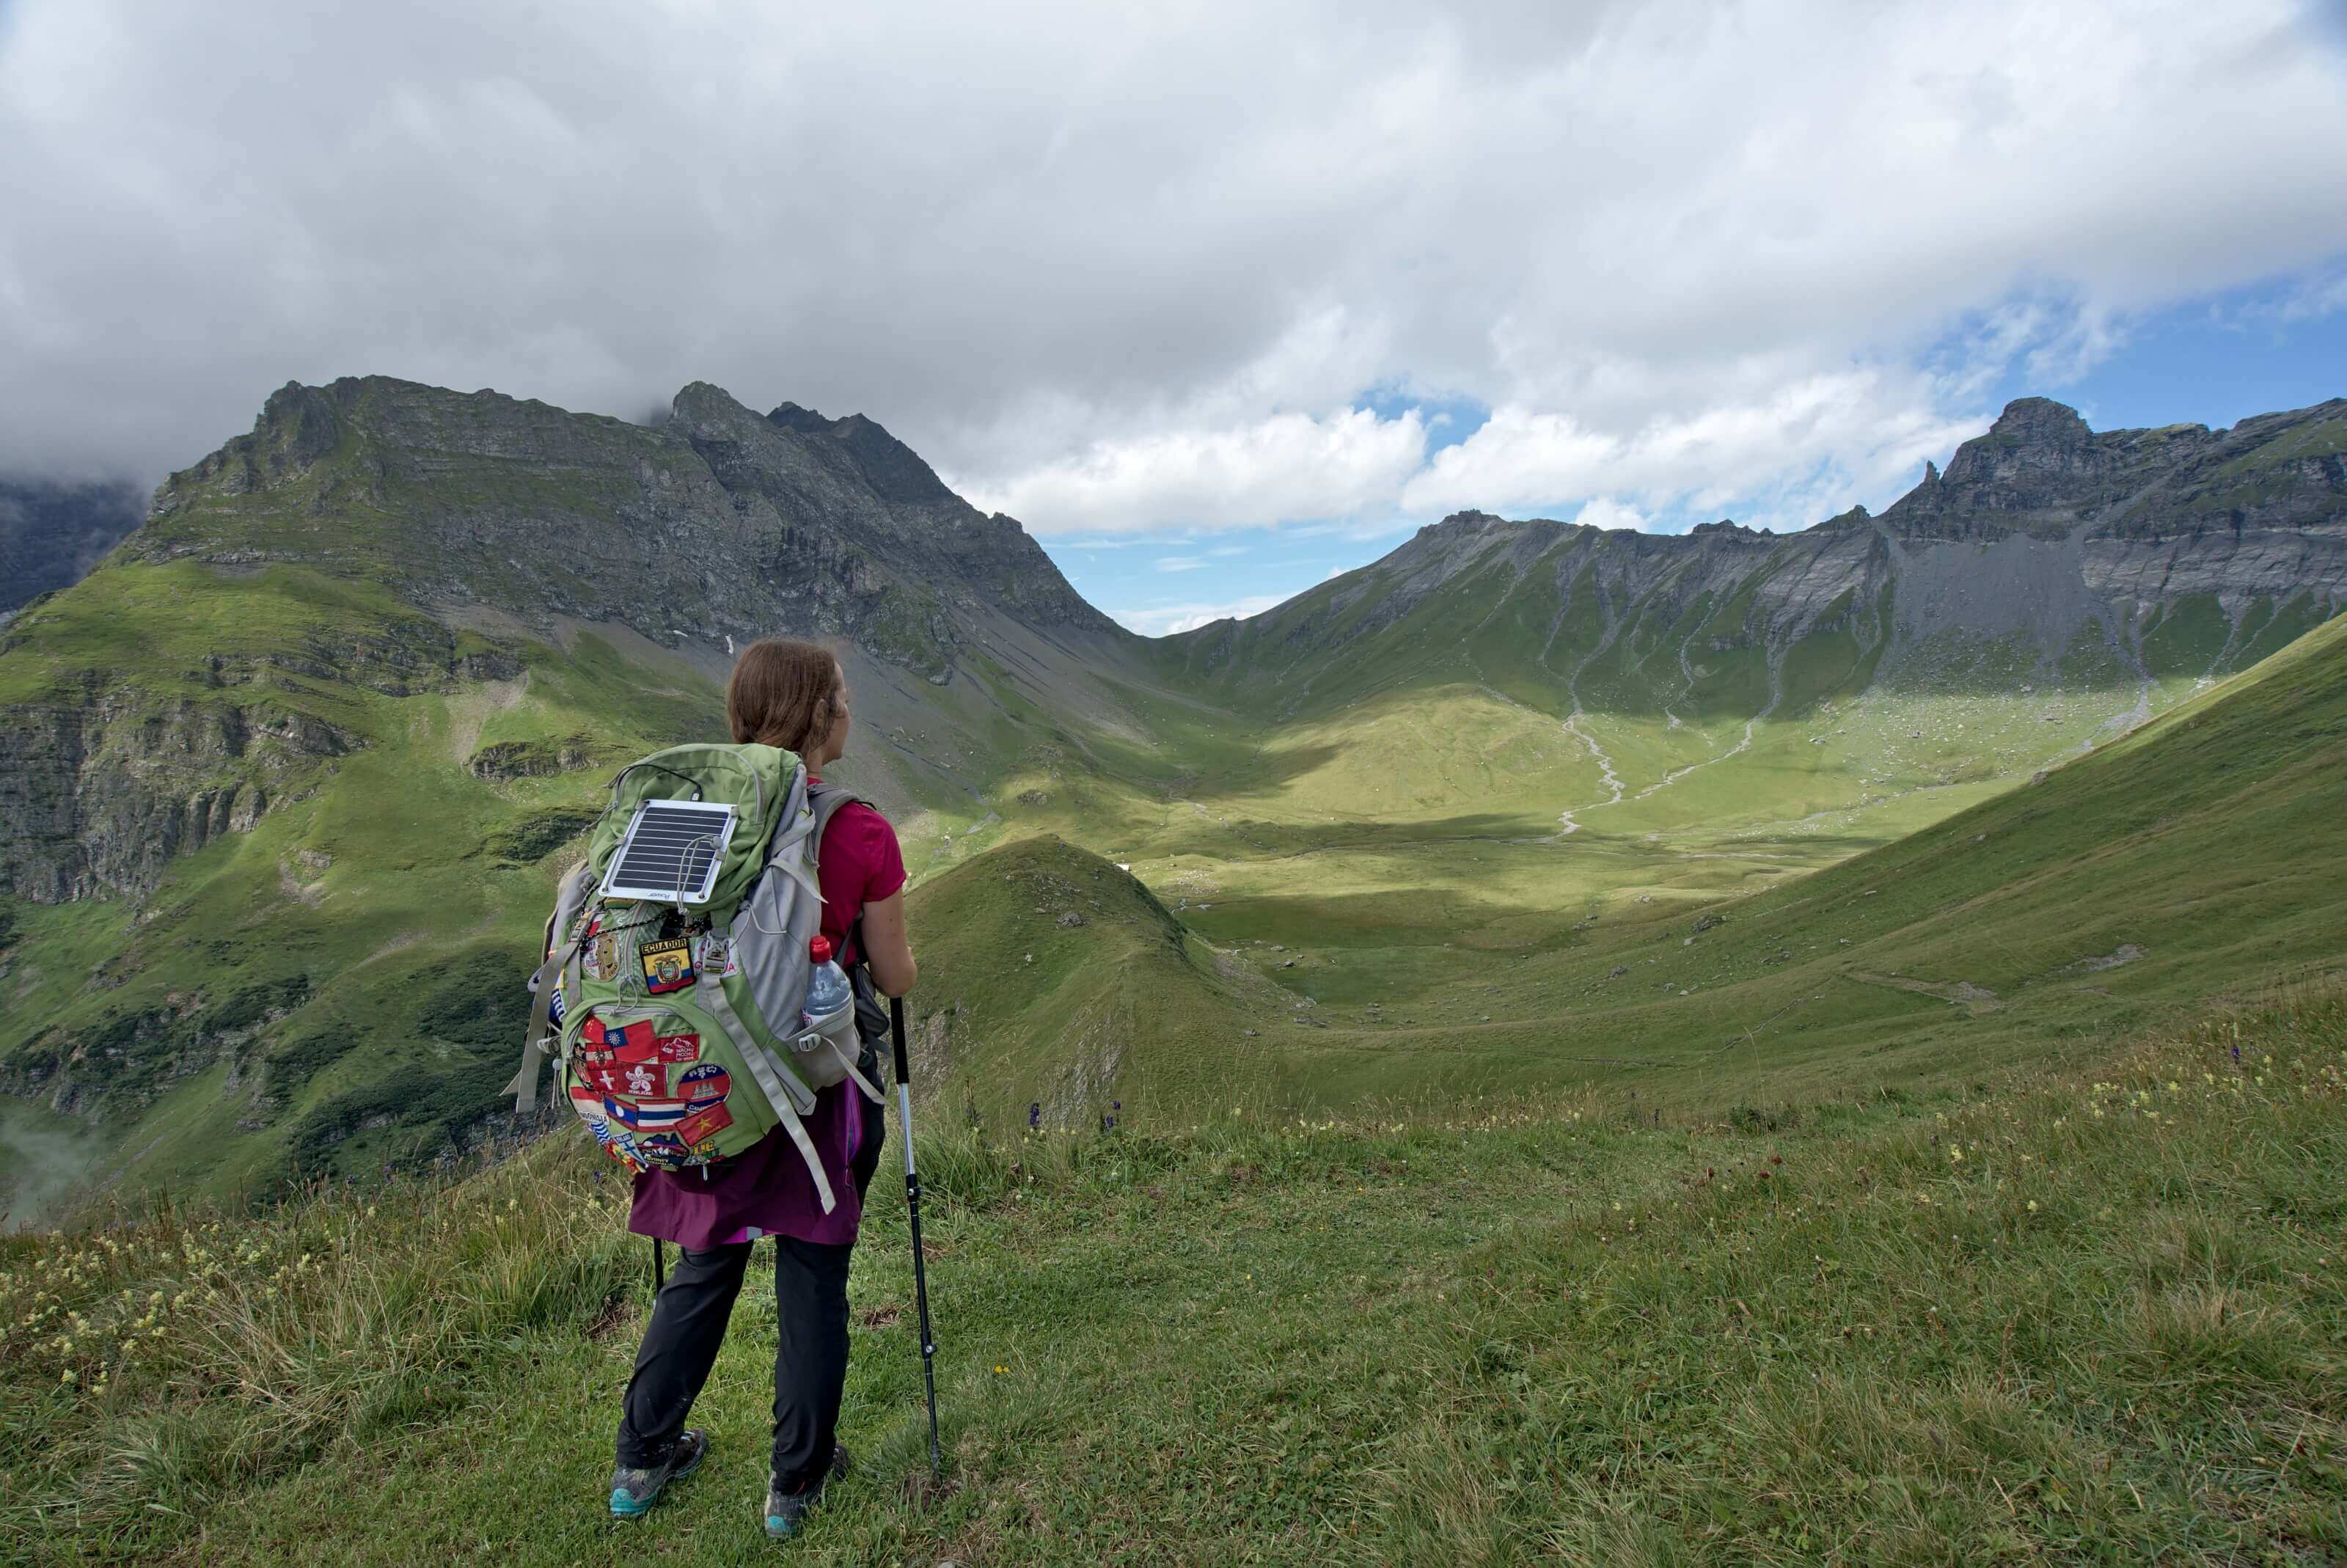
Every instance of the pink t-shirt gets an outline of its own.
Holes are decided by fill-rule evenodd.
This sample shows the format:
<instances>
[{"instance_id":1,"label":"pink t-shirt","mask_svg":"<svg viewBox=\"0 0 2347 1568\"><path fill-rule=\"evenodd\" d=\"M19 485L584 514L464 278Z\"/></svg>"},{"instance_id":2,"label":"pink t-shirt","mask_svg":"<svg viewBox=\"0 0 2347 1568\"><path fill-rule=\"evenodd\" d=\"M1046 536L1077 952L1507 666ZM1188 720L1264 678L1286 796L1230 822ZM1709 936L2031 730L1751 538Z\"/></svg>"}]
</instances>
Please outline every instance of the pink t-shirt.
<instances>
[{"instance_id":1,"label":"pink t-shirt","mask_svg":"<svg viewBox=\"0 0 2347 1568\"><path fill-rule=\"evenodd\" d=\"M691 1172L646 1171L636 1177L629 1228L632 1233L666 1239L695 1251L773 1233L834 1245L856 1239L863 1202L854 1172L857 1155L867 1144L867 1119L879 1117L850 1080L818 1091L815 1109L803 1121L834 1192L835 1208L825 1214L802 1155L782 1125L733 1161ZM898 892L907 877L894 829L877 811L859 802L840 807L826 825L817 855L817 879L825 898L820 927L846 964L861 958L847 939L865 906Z\"/></svg>"}]
</instances>

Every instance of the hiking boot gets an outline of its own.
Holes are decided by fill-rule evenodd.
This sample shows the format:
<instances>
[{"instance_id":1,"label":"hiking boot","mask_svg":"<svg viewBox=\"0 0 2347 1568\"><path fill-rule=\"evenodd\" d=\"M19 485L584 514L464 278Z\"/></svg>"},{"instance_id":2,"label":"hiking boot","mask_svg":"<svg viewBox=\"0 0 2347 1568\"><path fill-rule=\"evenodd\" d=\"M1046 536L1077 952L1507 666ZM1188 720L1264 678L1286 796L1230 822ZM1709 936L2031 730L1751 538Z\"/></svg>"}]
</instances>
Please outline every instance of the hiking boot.
<instances>
[{"instance_id":1,"label":"hiking boot","mask_svg":"<svg viewBox=\"0 0 2347 1568\"><path fill-rule=\"evenodd\" d=\"M643 1468L619 1467L613 1471L610 1499L610 1512L614 1518L635 1518L648 1511L671 1481L680 1480L692 1472L707 1454L706 1433L694 1428L684 1430L671 1447L663 1463Z\"/></svg>"},{"instance_id":2,"label":"hiking boot","mask_svg":"<svg viewBox=\"0 0 2347 1568\"><path fill-rule=\"evenodd\" d=\"M778 1541L793 1535L805 1515L819 1502L825 1488L832 1481L845 1479L851 1468L848 1451L844 1445L835 1445L834 1456L825 1474L814 1486L794 1494L781 1491L778 1479L770 1468L769 1485L764 1507L765 1533Z\"/></svg>"}]
</instances>

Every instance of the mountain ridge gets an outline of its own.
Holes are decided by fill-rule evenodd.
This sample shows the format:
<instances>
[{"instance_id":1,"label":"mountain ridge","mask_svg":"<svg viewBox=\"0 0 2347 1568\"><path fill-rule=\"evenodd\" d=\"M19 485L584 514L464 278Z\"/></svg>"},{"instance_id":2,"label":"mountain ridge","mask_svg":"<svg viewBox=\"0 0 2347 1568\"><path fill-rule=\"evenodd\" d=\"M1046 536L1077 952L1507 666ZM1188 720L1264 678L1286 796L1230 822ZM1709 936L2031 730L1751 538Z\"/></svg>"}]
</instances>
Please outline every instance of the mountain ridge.
<instances>
[{"instance_id":1,"label":"mountain ridge","mask_svg":"<svg viewBox=\"0 0 2347 1568\"><path fill-rule=\"evenodd\" d=\"M2023 636L2034 643L2032 669L2051 671L2084 640L2149 681L2183 666L2147 640L2174 608L2204 598L2222 615L2228 633L2198 675L2215 671L2234 641L2264 648L2258 632L2277 619L2302 631L2347 603L2347 400L2245 420L2226 432L2192 425L2096 434L2065 405L2025 397L1877 518L1860 508L1783 536L1723 521L1665 536L1467 511L1426 526L1387 555L1248 619L1220 620L1163 640L1169 662L1211 680L1236 665L1297 673L1378 658L1375 639L1460 581L1479 578L1496 598L1541 573L1540 597L1557 601L1547 647L1576 613L1607 647L1625 634L1766 650L1771 690L1785 653L1811 634L1858 628L1865 644L1856 659L1980 660L1997 640Z\"/></svg>"},{"instance_id":2,"label":"mountain ridge","mask_svg":"<svg viewBox=\"0 0 2347 1568\"><path fill-rule=\"evenodd\" d=\"M89 576L0 628L0 1088L94 1150L96 1181L235 1187L450 1155L490 1127L548 882L598 808L598 780L630 756L723 730L722 682L739 638L774 630L833 638L850 677L857 738L837 774L897 823L915 884L1023 944L1013 965L986 939L939 942L956 1062L1014 1061L1025 1094L1076 1118L1093 1096L1197 1091L1167 1060L1262 1037L1250 1081L1303 1094L1320 1069L1400 1093L1476 1032L1383 1033L1394 1014L1475 1018L1471 973L1587 946L1594 923L1656 920L1813 869L1932 825L2142 725L2316 626L2339 609L2336 405L2216 432L2099 437L2061 409L2025 407L1932 478L1938 502L1777 536L1723 522L1672 537L1461 514L1262 616L1153 641L1101 617L1011 518L979 515L878 424L784 404L761 415L706 383L684 387L658 429L501 396L356 378L274 394L253 429L170 479L146 523ZM987 853L1057 836L1069 857L1040 882ZM1187 935L1118 953L1157 909Z\"/></svg>"}]
</instances>

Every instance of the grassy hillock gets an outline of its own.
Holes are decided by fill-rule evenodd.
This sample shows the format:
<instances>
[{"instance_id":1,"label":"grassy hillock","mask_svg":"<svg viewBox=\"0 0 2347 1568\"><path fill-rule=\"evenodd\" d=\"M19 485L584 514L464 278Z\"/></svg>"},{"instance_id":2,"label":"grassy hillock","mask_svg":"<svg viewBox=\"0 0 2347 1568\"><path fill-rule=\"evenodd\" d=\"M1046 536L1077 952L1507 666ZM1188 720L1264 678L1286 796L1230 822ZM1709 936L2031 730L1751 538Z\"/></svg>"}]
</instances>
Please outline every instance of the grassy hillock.
<instances>
[{"instance_id":1,"label":"grassy hillock","mask_svg":"<svg viewBox=\"0 0 2347 1568\"><path fill-rule=\"evenodd\" d=\"M1024 1125L1030 1115L1052 1129L1097 1124L1107 1115L1178 1117L1214 1099L1262 1092L1264 1052L1235 1050L1250 1030L1287 1024L1293 999L1245 968L1215 957L1141 883L1118 866L1054 837L1026 840L978 855L915 890L907 917L922 934L918 1075L941 1111L986 1126Z\"/></svg>"},{"instance_id":2,"label":"grassy hillock","mask_svg":"<svg viewBox=\"0 0 2347 1568\"><path fill-rule=\"evenodd\" d=\"M2334 1561L2347 1550L2347 976L2124 1040L2066 1048L1963 1087L1911 1096L1854 1062L1838 1097L1713 1118L1626 1116L1595 1095L1464 1107L1445 1117L1216 1122L1193 1130L998 1135L923 1129L948 1483L929 1487L902 1201L878 1193L851 1286L855 1348L843 1424L858 1467L793 1550L817 1562L1732 1562ZM747 1296L700 1410L714 1458L644 1522L602 1517L610 1430L645 1307L646 1259L620 1236L621 1195L575 1135L456 1182L320 1194L257 1217L157 1205L87 1234L0 1240L0 1529L18 1560L733 1562L766 1548L757 1533L774 1329L770 1302Z\"/></svg>"}]
</instances>

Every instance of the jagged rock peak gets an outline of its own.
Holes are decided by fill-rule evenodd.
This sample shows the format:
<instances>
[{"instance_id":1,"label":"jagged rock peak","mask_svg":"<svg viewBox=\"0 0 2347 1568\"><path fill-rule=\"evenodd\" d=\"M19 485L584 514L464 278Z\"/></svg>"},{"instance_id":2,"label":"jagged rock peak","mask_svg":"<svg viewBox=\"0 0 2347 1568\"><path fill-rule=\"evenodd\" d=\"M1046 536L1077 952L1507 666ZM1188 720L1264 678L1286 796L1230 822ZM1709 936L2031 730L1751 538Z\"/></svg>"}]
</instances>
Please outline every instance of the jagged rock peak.
<instances>
[{"instance_id":1,"label":"jagged rock peak","mask_svg":"<svg viewBox=\"0 0 2347 1568\"><path fill-rule=\"evenodd\" d=\"M818 412L785 400L764 417L771 425L812 438L835 440L846 448L874 489L893 501L907 504L934 504L951 499L951 493L926 461L876 422L861 414L852 414L836 420L827 420Z\"/></svg>"},{"instance_id":2,"label":"jagged rock peak","mask_svg":"<svg viewBox=\"0 0 2347 1568\"><path fill-rule=\"evenodd\" d=\"M1512 527L1521 526L1496 515L1475 509L1466 509L1448 515L1438 524L1422 525L1416 537L1424 538L1440 531L1455 532L1497 527Z\"/></svg>"}]
</instances>

